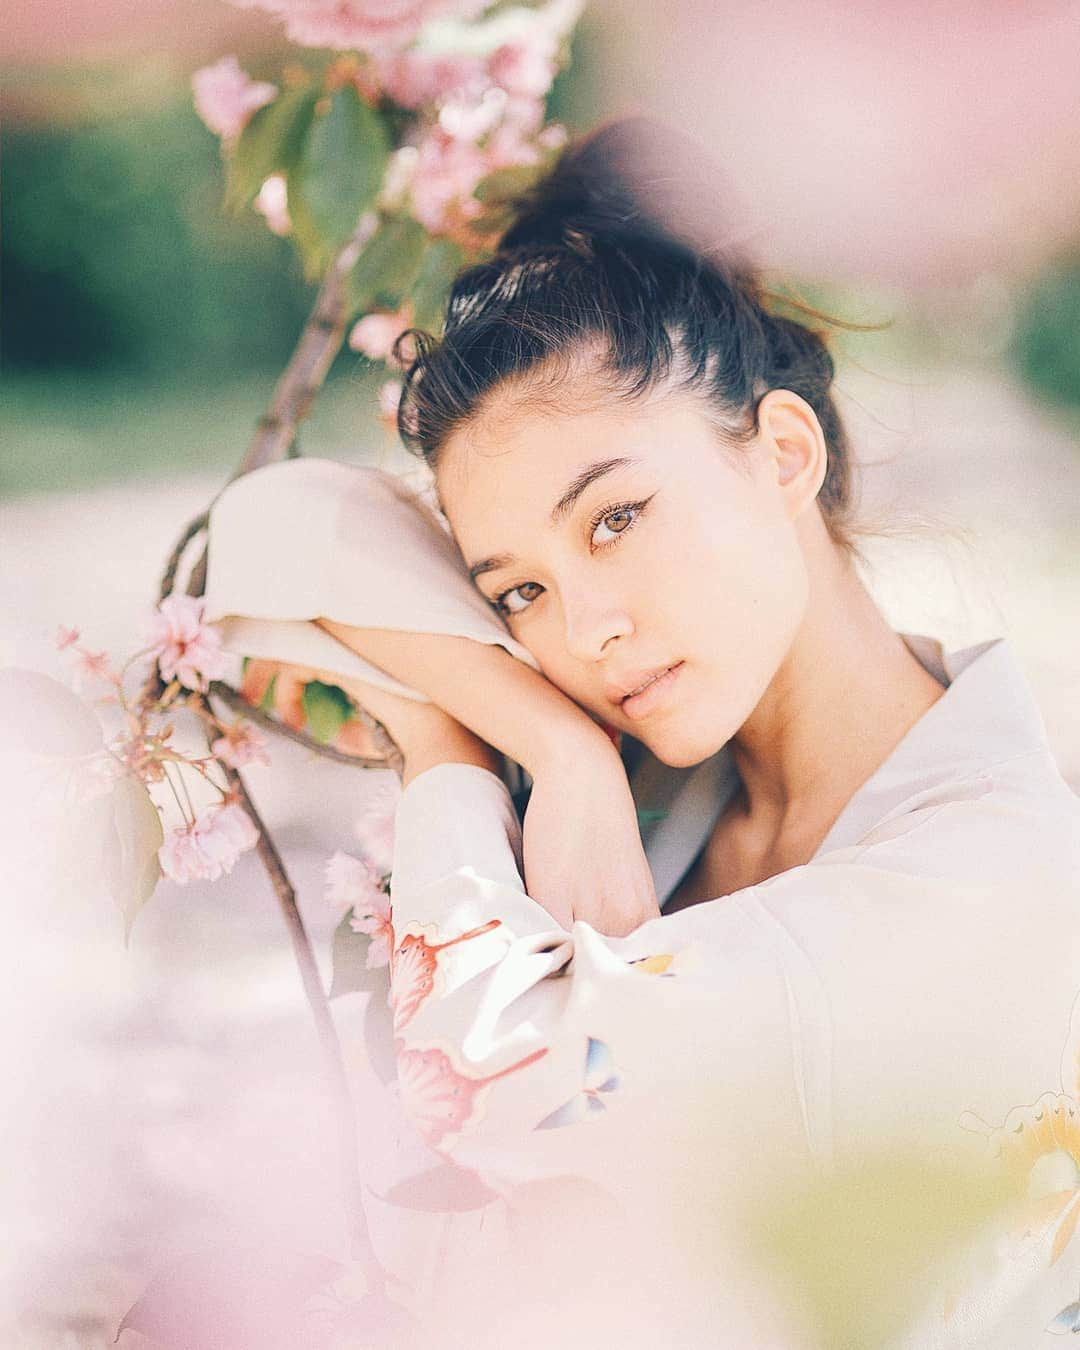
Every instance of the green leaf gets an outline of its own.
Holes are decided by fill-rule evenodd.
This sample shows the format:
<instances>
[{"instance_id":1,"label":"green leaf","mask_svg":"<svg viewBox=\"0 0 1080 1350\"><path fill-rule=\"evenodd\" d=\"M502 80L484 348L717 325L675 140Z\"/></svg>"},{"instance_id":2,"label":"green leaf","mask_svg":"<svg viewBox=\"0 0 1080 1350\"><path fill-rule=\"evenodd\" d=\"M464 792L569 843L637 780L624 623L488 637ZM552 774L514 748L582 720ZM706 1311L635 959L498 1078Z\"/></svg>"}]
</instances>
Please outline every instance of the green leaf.
<instances>
[{"instance_id":1,"label":"green leaf","mask_svg":"<svg viewBox=\"0 0 1080 1350\"><path fill-rule=\"evenodd\" d=\"M441 330L445 305L452 282L464 264L464 253L457 244L447 239L435 239L424 254L422 265L411 289L415 325L436 334Z\"/></svg>"},{"instance_id":2,"label":"green leaf","mask_svg":"<svg viewBox=\"0 0 1080 1350\"><path fill-rule=\"evenodd\" d=\"M545 151L536 163L527 165L514 165L494 170L483 178L473 191L473 196L482 203L485 209L470 222L470 228L480 235L501 233L512 223L516 213L517 199L545 174L558 156L558 149L552 148Z\"/></svg>"},{"instance_id":3,"label":"green leaf","mask_svg":"<svg viewBox=\"0 0 1080 1350\"><path fill-rule=\"evenodd\" d=\"M353 85L344 86L318 102L294 176L295 188L313 228L330 254L337 251L352 234L363 211L372 205L382 185L391 144L384 117L362 100ZM290 191L290 216L293 196Z\"/></svg>"},{"instance_id":4,"label":"green leaf","mask_svg":"<svg viewBox=\"0 0 1080 1350\"><path fill-rule=\"evenodd\" d=\"M313 738L324 744L331 744L336 738L343 724L353 715L354 706L348 695L340 687L315 680L305 685L302 698L308 731Z\"/></svg>"},{"instance_id":5,"label":"green leaf","mask_svg":"<svg viewBox=\"0 0 1080 1350\"><path fill-rule=\"evenodd\" d=\"M137 914L153 893L161 874L158 852L164 842L164 833L160 816L145 786L137 778L125 776L117 780L111 797L115 832L115 847L107 851L105 857L106 883L124 918L124 941L126 947Z\"/></svg>"},{"instance_id":6,"label":"green leaf","mask_svg":"<svg viewBox=\"0 0 1080 1350\"><path fill-rule=\"evenodd\" d=\"M364 248L351 271L346 282L346 300L348 317L382 307L396 309L414 284L425 260L426 232L420 224L411 218L399 217L385 220Z\"/></svg>"},{"instance_id":7,"label":"green leaf","mask_svg":"<svg viewBox=\"0 0 1080 1350\"><path fill-rule=\"evenodd\" d=\"M286 175L289 218L291 226L290 235L299 254L305 281L311 285L319 281L333 254L322 237L304 198L300 166L296 165Z\"/></svg>"},{"instance_id":8,"label":"green leaf","mask_svg":"<svg viewBox=\"0 0 1080 1350\"><path fill-rule=\"evenodd\" d=\"M473 195L483 204L490 205L508 201L526 191L539 176L541 171L539 164L509 166L493 170L482 179L473 191Z\"/></svg>"},{"instance_id":9,"label":"green leaf","mask_svg":"<svg viewBox=\"0 0 1080 1350\"><path fill-rule=\"evenodd\" d=\"M368 969L365 963L372 938L367 935L355 932L350 926L349 920L350 910L336 927L332 940L331 957L332 973L331 986L328 997L332 999L351 992L372 992L374 997L385 999L389 981L389 966L384 966Z\"/></svg>"},{"instance_id":10,"label":"green leaf","mask_svg":"<svg viewBox=\"0 0 1080 1350\"><path fill-rule=\"evenodd\" d=\"M258 109L244 128L228 162L225 201L226 207L236 213L249 204L267 177L276 172L289 173L297 164L312 118L318 90L310 86L303 86L283 92L273 102Z\"/></svg>"}]
</instances>

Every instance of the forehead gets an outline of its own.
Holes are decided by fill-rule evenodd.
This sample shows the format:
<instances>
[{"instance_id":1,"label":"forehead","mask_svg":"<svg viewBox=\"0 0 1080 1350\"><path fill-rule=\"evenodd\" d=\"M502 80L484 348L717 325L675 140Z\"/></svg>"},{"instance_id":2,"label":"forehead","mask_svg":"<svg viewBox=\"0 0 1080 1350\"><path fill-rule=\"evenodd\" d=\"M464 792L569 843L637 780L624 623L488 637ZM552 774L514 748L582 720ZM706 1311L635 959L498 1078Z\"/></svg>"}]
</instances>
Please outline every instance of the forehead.
<instances>
[{"instance_id":1,"label":"forehead","mask_svg":"<svg viewBox=\"0 0 1080 1350\"><path fill-rule=\"evenodd\" d=\"M436 474L439 499L463 551L495 544L498 524L513 519L516 528L533 521L537 528L548 528L551 508L579 472L600 460L631 458L646 470L661 470L666 479L700 472L702 457L717 458L715 431L697 400L683 394L626 401L613 394L596 394L564 402L521 396L489 400L477 414L448 437L441 450Z\"/></svg>"}]
</instances>

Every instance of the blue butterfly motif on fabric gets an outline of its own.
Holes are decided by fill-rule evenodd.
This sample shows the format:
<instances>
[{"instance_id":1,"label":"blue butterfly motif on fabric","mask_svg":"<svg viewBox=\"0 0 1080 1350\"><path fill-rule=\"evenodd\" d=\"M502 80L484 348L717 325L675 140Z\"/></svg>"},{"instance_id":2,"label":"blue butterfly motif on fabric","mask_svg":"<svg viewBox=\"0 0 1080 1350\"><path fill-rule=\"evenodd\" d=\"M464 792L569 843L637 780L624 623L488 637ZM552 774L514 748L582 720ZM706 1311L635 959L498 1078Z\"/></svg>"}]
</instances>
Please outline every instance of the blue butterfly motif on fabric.
<instances>
[{"instance_id":1,"label":"blue butterfly motif on fabric","mask_svg":"<svg viewBox=\"0 0 1080 1350\"><path fill-rule=\"evenodd\" d=\"M1048 1325L1046 1331L1053 1334L1080 1334L1080 1301L1067 1304Z\"/></svg>"},{"instance_id":2,"label":"blue butterfly motif on fabric","mask_svg":"<svg viewBox=\"0 0 1080 1350\"><path fill-rule=\"evenodd\" d=\"M606 1110L606 1105L598 1094L610 1092L619 1087L621 1080L613 1064L607 1043L590 1036L587 1040L583 1090L541 1120L535 1129L555 1128L580 1122Z\"/></svg>"}]
</instances>

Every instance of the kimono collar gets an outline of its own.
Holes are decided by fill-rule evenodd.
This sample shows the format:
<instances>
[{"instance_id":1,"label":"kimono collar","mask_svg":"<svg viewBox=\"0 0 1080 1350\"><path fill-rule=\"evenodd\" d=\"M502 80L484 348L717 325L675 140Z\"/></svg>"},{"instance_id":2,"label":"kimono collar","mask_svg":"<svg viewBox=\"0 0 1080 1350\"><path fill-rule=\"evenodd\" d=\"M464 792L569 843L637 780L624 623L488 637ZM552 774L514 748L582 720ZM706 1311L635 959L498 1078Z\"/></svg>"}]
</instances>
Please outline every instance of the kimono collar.
<instances>
[{"instance_id":1,"label":"kimono collar","mask_svg":"<svg viewBox=\"0 0 1080 1350\"><path fill-rule=\"evenodd\" d=\"M920 664L947 686L942 696L924 713L846 804L813 857L857 843L882 822L948 792L948 785L980 775L995 765L1031 753L1051 754L1043 720L1031 688L1006 638L995 638L951 653L933 636L903 633L899 634ZM642 837L662 907L710 835L738 779L729 744L715 754L690 770L664 766L643 748L632 772L633 791L642 815Z\"/></svg>"},{"instance_id":2,"label":"kimono collar","mask_svg":"<svg viewBox=\"0 0 1080 1350\"><path fill-rule=\"evenodd\" d=\"M1051 754L1043 719L1030 685L1006 639L996 638L949 653L939 640L925 635L899 634L924 668L948 685L943 695L917 720L893 750L848 801L814 856L860 842L876 825L933 799L942 799L946 786L976 777L1009 760L1033 753Z\"/></svg>"}]
</instances>

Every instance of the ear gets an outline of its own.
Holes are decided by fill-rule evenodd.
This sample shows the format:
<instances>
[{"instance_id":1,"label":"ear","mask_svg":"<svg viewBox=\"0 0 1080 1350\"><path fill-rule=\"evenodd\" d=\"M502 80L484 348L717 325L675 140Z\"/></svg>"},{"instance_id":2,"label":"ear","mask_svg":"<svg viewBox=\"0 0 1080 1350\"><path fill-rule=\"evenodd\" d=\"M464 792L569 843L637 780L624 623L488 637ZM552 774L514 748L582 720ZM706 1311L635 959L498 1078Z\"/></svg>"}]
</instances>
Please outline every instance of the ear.
<instances>
[{"instance_id":1,"label":"ear","mask_svg":"<svg viewBox=\"0 0 1080 1350\"><path fill-rule=\"evenodd\" d=\"M758 417L761 449L775 474L775 479L784 498L788 517L794 521L816 498L827 472L828 455L824 433L816 414L807 401L790 389L772 389L758 403Z\"/></svg>"}]
</instances>

